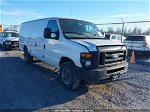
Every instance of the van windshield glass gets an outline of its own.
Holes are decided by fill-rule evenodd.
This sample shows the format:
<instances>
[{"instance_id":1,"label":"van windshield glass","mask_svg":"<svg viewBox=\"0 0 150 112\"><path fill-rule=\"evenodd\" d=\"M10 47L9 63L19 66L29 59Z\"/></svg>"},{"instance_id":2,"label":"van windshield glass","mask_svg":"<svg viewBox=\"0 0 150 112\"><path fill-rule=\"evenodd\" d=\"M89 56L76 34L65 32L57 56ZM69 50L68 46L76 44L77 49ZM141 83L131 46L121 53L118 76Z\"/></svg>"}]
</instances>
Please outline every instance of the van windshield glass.
<instances>
[{"instance_id":1,"label":"van windshield glass","mask_svg":"<svg viewBox=\"0 0 150 112\"><path fill-rule=\"evenodd\" d=\"M103 35L97 27L92 23L80 20L66 19L59 19L60 26L63 33L65 37L65 38L74 39L104 39L104 36Z\"/></svg>"},{"instance_id":2,"label":"van windshield glass","mask_svg":"<svg viewBox=\"0 0 150 112\"><path fill-rule=\"evenodd\" d=\"M129 36L124 40L131 41L145 41L145 36Z\"/></svg>"},{"instance_id":3,"label":"van windshield glass","mask_svg":"<svg viewBox=\"0 0 150 112\"><path fill-rule=\"evenodd\" d=\"M4 35L4 37L19 37L19 33L11 32L5 32Z\"/></svg>"}]
</instances>

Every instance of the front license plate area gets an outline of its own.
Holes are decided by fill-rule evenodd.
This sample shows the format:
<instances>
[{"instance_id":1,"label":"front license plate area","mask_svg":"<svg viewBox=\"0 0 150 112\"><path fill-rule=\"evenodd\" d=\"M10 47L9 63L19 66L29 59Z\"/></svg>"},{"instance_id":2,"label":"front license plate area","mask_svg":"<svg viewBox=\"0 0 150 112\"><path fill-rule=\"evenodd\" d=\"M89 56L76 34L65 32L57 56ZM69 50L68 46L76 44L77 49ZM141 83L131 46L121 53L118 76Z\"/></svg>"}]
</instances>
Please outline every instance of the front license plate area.
<instances>
[{"instance_id":1,"label":"front license plate area","mask_svg":"<svg viewBox=\"0 0 150 112\"><path fill-rule=\"evenodd\" d=\"M121 74L119 73L115 73L117 74L113 74L113 79L118 79L119 78Z\"/></svg>"}]
</instances>

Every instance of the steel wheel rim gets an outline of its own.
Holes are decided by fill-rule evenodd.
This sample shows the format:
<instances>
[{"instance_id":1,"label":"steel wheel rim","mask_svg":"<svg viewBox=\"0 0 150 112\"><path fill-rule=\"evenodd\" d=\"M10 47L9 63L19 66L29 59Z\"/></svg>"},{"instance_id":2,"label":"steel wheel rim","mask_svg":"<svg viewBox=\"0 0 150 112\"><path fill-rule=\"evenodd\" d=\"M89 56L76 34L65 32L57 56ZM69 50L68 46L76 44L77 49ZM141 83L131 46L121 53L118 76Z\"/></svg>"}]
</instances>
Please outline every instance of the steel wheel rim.
<instances>
[{"instance_id":1,"label":"steel wheel rim","mask_svg":"<svg viewBox=\"0 0 150 112\"><path fill-rule=\"evenodd\" d=\"M62 79L65 84L70 84L71 82L71 72L68 68L64 68L62 71Z\"/></svg>"}]
</instances>

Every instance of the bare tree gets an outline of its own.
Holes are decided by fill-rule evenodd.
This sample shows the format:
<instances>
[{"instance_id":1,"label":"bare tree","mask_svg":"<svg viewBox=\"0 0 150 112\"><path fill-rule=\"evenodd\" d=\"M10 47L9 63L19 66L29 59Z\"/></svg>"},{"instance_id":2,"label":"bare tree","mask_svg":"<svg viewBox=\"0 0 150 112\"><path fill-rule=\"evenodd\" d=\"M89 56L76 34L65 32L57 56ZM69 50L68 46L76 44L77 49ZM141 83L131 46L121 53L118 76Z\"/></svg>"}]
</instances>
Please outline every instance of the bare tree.
<instances>
[{"instance_id":1,"label":"bare tree","mask_svg":"<svg viewBox=\"0 0 150 112\"><path fill-rule=\"evenodd\" d=\"M108 33L114 33L114 31L112 27L108 27Z\"/></svg>"},{"instance_id":2,"label":"bare tree","mask_svg":"<svg viewBox=\"0 0 150 112\"><path fill-rule=\"evenodd\" d=\"M117 28L116 32L117 34L121 34L122 33L121 28Z\"/></svg>"},{"instance_id":3,"label":"bare tree","mask_svg":"<svg viewBox=\"0 0 150 112\"><path fill-rule=\"evenodd\" d=\"M150 35L150 28L143 33L146 35Z\"/></svg>"}]
</instances>

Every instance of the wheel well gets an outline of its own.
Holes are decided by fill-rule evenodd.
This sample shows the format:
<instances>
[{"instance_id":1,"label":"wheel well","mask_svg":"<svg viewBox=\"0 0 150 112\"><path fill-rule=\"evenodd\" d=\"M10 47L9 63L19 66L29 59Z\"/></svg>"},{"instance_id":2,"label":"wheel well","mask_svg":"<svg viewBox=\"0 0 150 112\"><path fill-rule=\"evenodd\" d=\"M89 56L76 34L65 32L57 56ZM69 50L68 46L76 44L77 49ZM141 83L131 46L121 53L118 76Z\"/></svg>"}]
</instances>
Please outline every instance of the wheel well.
<instances>
[{"instance_id":1,"label":"wheel well","mask_svg":"<svg viewBox=\"0 0 150 112\"><path fill-rule=\"evenodd\" d=\"M59 63L59 65L63 64L65 62L73 62L74 63L72 60L66 57L62 57Z\"/></svg>"}]
</instances>

